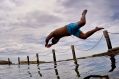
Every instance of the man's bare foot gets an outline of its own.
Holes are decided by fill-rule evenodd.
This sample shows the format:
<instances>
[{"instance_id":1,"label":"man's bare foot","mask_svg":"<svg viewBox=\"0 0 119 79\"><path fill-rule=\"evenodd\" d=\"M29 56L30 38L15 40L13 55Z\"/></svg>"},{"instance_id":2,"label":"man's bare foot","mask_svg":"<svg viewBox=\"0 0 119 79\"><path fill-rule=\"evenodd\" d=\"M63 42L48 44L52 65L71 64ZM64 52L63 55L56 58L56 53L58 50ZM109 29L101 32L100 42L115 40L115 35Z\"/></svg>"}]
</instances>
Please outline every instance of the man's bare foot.
<instances>
[{"instance_id":1,"label":"man's bare foot","mask_svg":"<svg viewBox=\"0 0 119 79\"><path fill-rule=\"evenodd\" d=\"M98 31L104 29L103 27L96 27L95 29Z\"/></svg>"},{"instance_id":2,"label":"man's bare foot","mask_svg":"<svg viewBox=\"0 0 119 79\"><path fill-rule=\"evenodd\" d=\"M84 11L83 9L82 16L85 16L87 12L87 9L85 9Z\"/></svg>"}]
</instances>

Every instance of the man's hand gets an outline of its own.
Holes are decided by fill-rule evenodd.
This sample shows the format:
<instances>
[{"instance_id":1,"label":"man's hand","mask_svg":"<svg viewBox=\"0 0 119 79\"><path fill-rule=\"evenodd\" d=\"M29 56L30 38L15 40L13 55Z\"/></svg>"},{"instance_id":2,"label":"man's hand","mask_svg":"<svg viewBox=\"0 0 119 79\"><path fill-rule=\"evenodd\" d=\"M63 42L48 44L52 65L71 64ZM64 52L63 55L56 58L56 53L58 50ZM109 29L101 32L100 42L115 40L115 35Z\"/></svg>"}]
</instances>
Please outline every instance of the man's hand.
<instances>
[{"instance_id":1,"label":"man's hand","mask_svg":"<svg viewBox=\"0 0 119 79\"><path fill-rule=\"evenodd\" d=\"M54 44L48 44L46 45L44 46L48 48L49 48Z\"/></svg>"},{"instance_id":2,"label":"man's hand","mask_svg":"<svg viewBox=\"0 0 119 79\"><path fill-rule=\"evenodd\" d=\"M45 44L45 46L46 48L48 44Z\"/></svg>"}]
</instances>

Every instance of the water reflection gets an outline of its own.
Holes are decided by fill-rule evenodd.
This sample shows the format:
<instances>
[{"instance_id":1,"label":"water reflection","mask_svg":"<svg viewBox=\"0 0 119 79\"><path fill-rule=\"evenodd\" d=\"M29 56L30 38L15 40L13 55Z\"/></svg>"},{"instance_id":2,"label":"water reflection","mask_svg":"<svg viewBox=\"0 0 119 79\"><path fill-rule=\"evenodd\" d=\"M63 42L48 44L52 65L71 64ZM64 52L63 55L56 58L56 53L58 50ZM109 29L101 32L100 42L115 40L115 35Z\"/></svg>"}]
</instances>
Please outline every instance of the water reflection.
<instances>
[{"instance_id":1,"label":"water reflection","mask_svg":"<svg viewBox=\"0 0 119 79\"><path fill-rule=\"evenodd\" d=\"M115 71L114 70L116 67L116 62L115 55L108 55L110 56L111 66L111 70L110 68L109 72ZM84 78L85 79L95 78L96 79L96 78L101 79L109 79L109 76L107 75L102 76L100 75L90 75Z\"/></svg>"},{"instance_id":2,"label":"water reflection","mask_svg":"<svg viewBox=\"0 0 119 79\"><path fill-rule=\"evenodd\" d=\"M54 65L55 75L56 73L57 79L60 79L59 73L58 72L57 65Z\"/></svg>"},{"instance_id":3,"label":"water reflection","mask_svg":"<svg viewBox=\"0 0 119 79\"><path fill-rule=\"evenodd\" d=\"M41 74L39 65L37 65L38 71L39 76L42 77L42 74Z\"/></svg>"},{"instance_id":4,"label":"water reflection","mask_svg":"<svg viewBox=\"0 0 119 79\"><path fill-rule=\"evenodd\" d=\"M32 75L30 71L30 67L28 65L28 71L27 72L30 76L31 78L32 76Z\"/></svg>"},{"instance_id":5,"label":"water reflection","mask_svg":"<svg viewBox=\"0 0 119 79\"><path fill-rule=\"evenodd\" d=\"M18 65L18 68L20 68L20 65Z\"/></svg>"},{"instance_id":6,"label":"water reflection","mask_svg":"<svg viewBox=\"0 0 119 79\"><path fill-rule=\"evenodd\" d=\"M102 76L98 75L90 75L86 77L83 79L88 79L93 78L97 79L95 78L100 79L109 79L109 76L107 75Z\"/></svg>"},{"instance_id":7,"label":"water reflection","mask_svg":"<svg viewBox=\"0 0 119 79\"><path fill-rule=\"evenodd\" d=\"M80 77L80 74L78 70L79 64L76 62L74 62L75 66L75 71L77 75L77 77Z\"/></svg>"},{"instance_id":8,"label":"water reflection","mask_svg":"<svg viewBox=\"0 0 119 79\"><path fill-rule=\"evenodd\" d=\"M116 62L115 55L110 55L111 65L111 69L108 71L111 72L116 68L116 63L115 65Z\"/></svg>"}]
</instances>

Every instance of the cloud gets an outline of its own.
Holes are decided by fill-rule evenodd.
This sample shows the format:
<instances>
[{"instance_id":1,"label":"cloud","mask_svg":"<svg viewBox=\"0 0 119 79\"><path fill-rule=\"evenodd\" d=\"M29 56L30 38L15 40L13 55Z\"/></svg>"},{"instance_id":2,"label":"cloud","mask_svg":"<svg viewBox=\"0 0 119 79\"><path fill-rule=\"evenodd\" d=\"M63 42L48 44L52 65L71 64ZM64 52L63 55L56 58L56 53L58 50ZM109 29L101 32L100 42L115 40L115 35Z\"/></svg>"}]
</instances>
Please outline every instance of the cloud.
<instances>
[{"instance_id":1,"label":"cloud","mask_svg":"<svg viewBox=\"0 0 119 79\"><path fill-rule=\"evenodd\" d=\"M119 11L118 10L118 1L116 0L110 1L112 0L97 0L99 1L93 0L92 1L86 0L51 0L47 1L43 0L0 0L0 38L1 36L0 43L0 52L2 55L4 51L4 54L13 54L18 55L22 54L25 55L30 53L32 54L41 51L40 54L47 50L51 50L53 48L57 48L57 49L61 47L64 49L65 48L67 49L71 45L73 44L83 48L91 47L92 45L96 43L101 36L102 35L102 31L96 33L86 40L84 41L78 38L74 37L66 37L61 39L58 44L54 46L50 49L46 49L44 46L46 36L52 31L55 29L65 25L68 23L73 22L80 20L81 14L84 9L88 9L87 18L87 24L82 28L80 29L84 32L86 32L94 28L98 25L100 25L107 29L111 32L119 32L118 27L119 23L118 16ZM51 51L46 51L49 52ZM11 52L13 53L8 53Z\"/></svg>"},{"instance_id":2,"label":"cloud","mask_svg":"<svg viewBox=\"0 0 119 79\"><path fill-rule=\"evenodd\" d=\"M62 21L62 18L59 17L49 13L48 14L44 12L38 11L33 11L35 12L31 12L27 14L26 15L26 16L20 19L18 23L14 24L17 25L25 27L37 28L42 27L55 24ZM52 18L52 19L51 20L51 18ZM53 23L54 24L52 24L52 23Z\"/></svg>"},{"instance_id":3,"label":"cloud","mask_svg":"<svg viewBox=\"0 0 119 79\"><path fill-rule=\"evenodd\" d=\"M67 14L72 15L71 19L73 17L77 17L77 19L78 19L82 11L82 10L87 9L88 9L87 19L89 19L89 22L93 21L97 21L95 20L99 21L100 19L104 20L101 18L107 19L111 18L109 17L112 16L112 11L108 10L110 9L109 4L110 4L109 1L105 0L106 1L102 0L98 1L92 0L94 1L84 0L77 0L71 1L73 0L68 0L64 1L62 0L60 4L64 7L63 12L65 9L65 13L69 13ZM99 10L100 9L102 10ZM77 16L78 14L78 17Z\"/></svg>"}]
</instances>

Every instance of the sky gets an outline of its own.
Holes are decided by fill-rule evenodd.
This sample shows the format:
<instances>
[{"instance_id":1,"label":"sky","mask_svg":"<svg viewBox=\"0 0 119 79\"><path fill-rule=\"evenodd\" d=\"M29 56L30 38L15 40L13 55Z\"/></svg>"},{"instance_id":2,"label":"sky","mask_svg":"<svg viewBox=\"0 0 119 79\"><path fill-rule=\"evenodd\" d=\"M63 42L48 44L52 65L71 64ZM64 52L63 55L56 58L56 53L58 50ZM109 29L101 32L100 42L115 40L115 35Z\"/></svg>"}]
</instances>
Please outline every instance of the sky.
<instances>
[{"instance_id":1,"label":"sky","mask_svg":"<svg viewBox=\"0 0 119 79\"><path fill-rule=\"evenodd\" d=\"M86 32L97 27L95 26L99 26L103 27L110 32L114 33L118 33L119 31L118 27L119 23L119 11L118 9L119 5L119 1L117 0L0 0L0 59L2 59L6 57L16 57L21 56L21 57L29 55L32 56L36 54L34 53L38 53L45 56L41 57L42 58L48 60L52 58L47 58L48 54L52 54L52 49L56 49L58 55L58 52L67 52L71 52L70 46L73 45L76 47L77 53L78 55L83 56L101 52L103 51L107 51L107 47L103 36L103 40L95 49L87 52L87 51L81 51L78 49L87 49L94 46L101 37L104 31L100 31L96 33L90 37L86 40L84 40L77 38L73 36L62 38L57 45L55 45L49 49L44 47L45 41L45 39L49 33L58 28L70 23L75 22L80 20L81 14L84 9L85 9L89 10L86 16L87 22L85 26L80 29L84 32ZM111 35L110 34L113 45L113 47L119 46L119 42L118 44L117 42L119 38L119 35ZM66 54L66 56L60 56L59 55L59 59L62 58L67 58L65 57L68 56L68 53L64 53Z\"/></svg>"}]
</instances>

